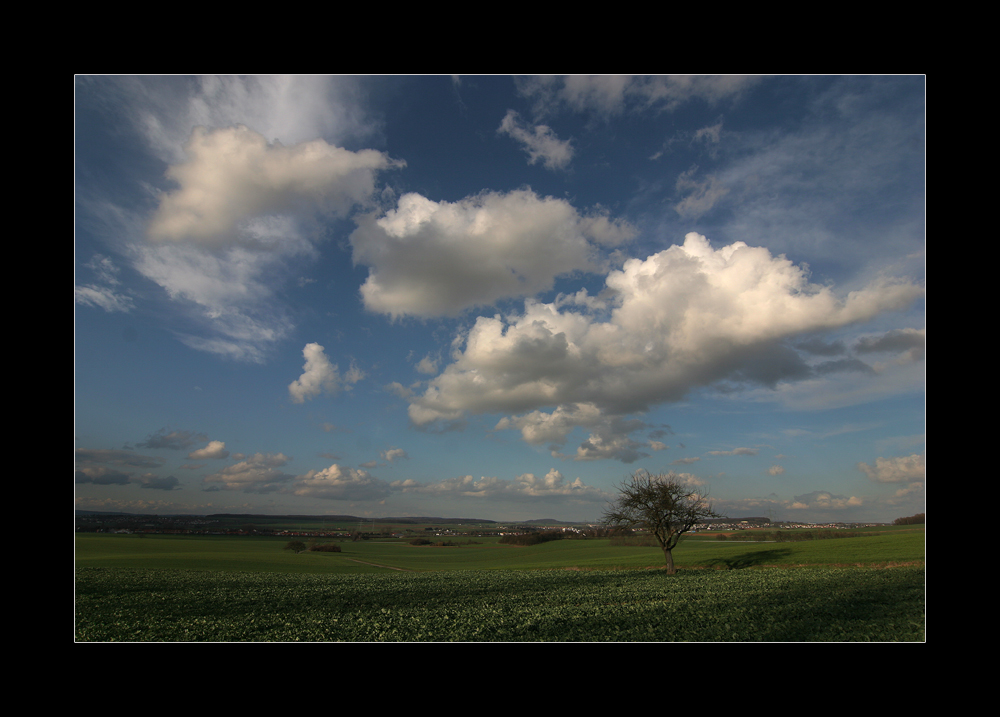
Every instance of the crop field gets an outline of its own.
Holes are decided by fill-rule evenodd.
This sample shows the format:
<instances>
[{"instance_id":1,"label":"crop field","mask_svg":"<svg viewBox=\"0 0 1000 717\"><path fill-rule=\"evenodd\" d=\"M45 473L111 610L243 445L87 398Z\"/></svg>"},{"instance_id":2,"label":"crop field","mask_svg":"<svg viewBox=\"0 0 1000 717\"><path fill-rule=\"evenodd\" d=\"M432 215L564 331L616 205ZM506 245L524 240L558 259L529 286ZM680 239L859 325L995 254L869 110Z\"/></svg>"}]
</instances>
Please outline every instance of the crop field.
<instances>
[{"instance_id":1,"label":"crop field","mask_svg":"<svg viewBox=\"0 0 1000 717\"><path fill-rule=\"evenodd\" d=\"M662 570L662 555L657 548L612 546L608 539L563 540L526 547L504 545L489 537L442 547L409 545L406 541L343 542L341 553L291 553L282 538L254 537L80 534L76 539L76 640L83 642L136 641L369 641L597 641L922 641L924 637L924 531L908 529L852 538L790 543L722 542L707 536L689 536L675 552L680 573L668 577Z\"/></svg>"},{"instance_id":2,"label":"crop field","mask_svg":"<svg viewBox=\"0 0 1000 717\"><path fill-rule=\"evenodd\" d=\"M340 575L87 568L77 568L77 641L410 641L551 641L920 641L924 639L924 570L919 566L885 568L847 568L723 570L689 570L670 576L655 570L483 570L451 572Z\"/></svg>"}]
</instances>

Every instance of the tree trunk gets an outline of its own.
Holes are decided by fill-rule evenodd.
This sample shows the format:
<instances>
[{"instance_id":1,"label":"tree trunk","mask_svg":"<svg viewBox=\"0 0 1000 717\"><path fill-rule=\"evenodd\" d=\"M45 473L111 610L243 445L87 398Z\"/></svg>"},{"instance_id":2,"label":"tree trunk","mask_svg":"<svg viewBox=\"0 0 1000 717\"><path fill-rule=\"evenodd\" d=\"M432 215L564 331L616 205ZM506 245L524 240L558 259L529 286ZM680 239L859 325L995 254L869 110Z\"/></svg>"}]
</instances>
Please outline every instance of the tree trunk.
<instances>
[{"instance_id":1,"label":"tree trunk","mask_svg":"<svg viewBox=\"0 0 1000 717\"><path fill-rule=\"evenodd\" d=\"M668 575L672 575L676 573L676 570L672 554L672 550L669 548L663 548L664 556L665 554L666 571Z\"/></svg>"}]
</instances>

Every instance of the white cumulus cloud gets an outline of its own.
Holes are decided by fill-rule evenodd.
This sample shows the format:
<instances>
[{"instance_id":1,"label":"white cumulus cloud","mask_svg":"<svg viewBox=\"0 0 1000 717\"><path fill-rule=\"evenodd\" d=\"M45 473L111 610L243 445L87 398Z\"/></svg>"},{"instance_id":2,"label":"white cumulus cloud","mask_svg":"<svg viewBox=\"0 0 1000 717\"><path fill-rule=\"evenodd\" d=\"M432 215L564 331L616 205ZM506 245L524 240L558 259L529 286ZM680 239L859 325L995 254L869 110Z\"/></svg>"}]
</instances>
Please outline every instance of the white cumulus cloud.
<instances>
[{"instance_id":1,"label":"white cumulus cloud","mask_svg":"<svg viewBox=\"0 0 1000 717\"><path fill-rule=\"evenodd\" d=\"M301 476L296 477L292 489L295 495L321 499L358 501L367 500L379 500L385 498L390 492L388 484L365 471L334 464L320 471L312 470Z\"/></svg>"},{"instance_id":2,"label":"white cumulus cloud","mask_svg":"<svg viewBox=\"0 0 1000 717\"><path fill-rule=\"evenodd\" d=\"M197 460L202 459L217 459L229 457L230 453L225 447L225 443L217 440L213 440L204 448L193 451L188 454L188 458Z\"/></svg>"},{"instance_id":3,"label":"white cumulus cloud","mask_svg":"<svg viewBox=\"0 0 1000 717\"><path fill-rule=\"evenodd\" d=\"M565 200L539 196L530 190L519 190L506 193L488 192L456 202L436 202L414 192L399 198L397 207L379 218L374 215L358 219L359 226L351 236L354 262L369 267L369 276L360 290L367 309L395 317L454 316L471 307L490 305L500 299L530 296L551 288L556 277L579 272L593 272L601 268L598 246L619 243L633 233L630 227L600 214L582 215Z\"/></svg>"},{"instance_id":4,"label":"white cumulus cloud","mask_svg":"<svg viewBox=\"0 0 1000 717\"><path fill-rule=\"evenodd\" d=\"M204 482L213 487L217 486L227 490L240 490L250 492L268 492L279 489L281 485L291 480L292 476L283 473L279 469L290 461L289 457L281 453L273 454L257 453L251 456L238 456L238 462L204 478Z\"/></svg>"},{"instance_id":5,"label":"white cumulus cloud","mask_svg":"<svg viewBox=\"0 0 1000 717\"><path fill-rule=\"evenodd\" d=\"M404 459L410 457L404 449L396 448L390 448L380 452L381 457L385 460L391 463L398 459Z\"/></svg>"},{"instance_id":6,"label":"white cumulus cloud","mask_svg":"<svg viewBox=\"0 0 1000 717\"><path fill-rule=\"evenodd\" d=\"M613 293L612 310L590 314L575 303L572 307L526 300L522 316L478 318L454 354L454 360L419 394L410 399L410 419L417 425L460 419L465 413L526 412L522 417L505 419L497 428L518 428L529 442L559 440L575 426L599 426L604 417L645 411L653 405L682 399L691 389L725 380L769 386L813 375L800 356L782 343L787 339L870 320L884 312L903 309L923 293L920 287L907 281L882 279L840 298L830 287L811 284L806 271L784 257L739 242L714 250L705 237L690 232L683 243L643 259L631 259L607 276L606 285ZM630 447L610 440L628 431L599 432L583 450L593 454Z\"/></svg>"},{"instance_id":7,"label":"white cumulus cloud","mask_svg":"<svg viewBox=\"0 0 1000 717\"><path fill-rule=\"evenodd\" d=\"M142 165L159 160L169 165L165 176L129 180L124 205L89 184L81 184L79 224L108 238L142 275L161 287L178 322L173 328L179 339L192 348L236 360L262 363L292 326L287 309L274 290L301 274L301 261L315 256L320 219L331 214L344 214L370 200L379 171L403 166L377 150L350 151L340 146L376 135L380 124L367 114L358 78L272 75L267 76L80 76L81 99L115 133L134 136L147 152ZM79 286L76 302L110 311L132 311L138 293L118 290L114 269L105 261L98 268L102 281ZM157 205L147 211L150 197Z\"/></svg>"},{"instance_id":8,"label":"white cumulus cloud","mask_svg":"<svg viewBox=\"0 0 1000 717\"><path fill-rule=\"evenodd\" d=\"M354 152L316 140L285 146L241 125L217 129L195 128L185 146L186 160L170 166L166 174L178 186L159 195L159 204L147 227L147 241L132 248L133 263L140 273L163 288L171 301L185 310L200 331L178 331L179 338L192 348L242 361L264 362L268 349L286 336L291 326L282 302L275 300L275 288L292 278L296 262L316 255L313 220L318 213L346 213L372 196L377 171L399 165L375 149Z\"/></svg>"},{"instance_id":9,"label":"white cumulus cloud","mask_svg":"<svg viewBox=\"0 0 1000 717\"><path fill-rule=\"evenodd\" d=\"M342 213L367 200L374 191L376 171L399 165L377 150L351 151L316 140L288 146L269 142L260 134L243 125L213 130L196 126L185 146L186 162L170 166L166 176L178 184L178 188L163 194L158 209L149 226L149 237L155 241L191 241L214 247L240 242L252 242L255 238L244 223L255 217L320 209Z\"/></svg>"},{"instance_id":10,"label":"white cumulus cloud","mask_svg":"<svg viewBox=\"0 0 1000 717\"><path fill-rule=\"evenodd\" d=\"M530 473L521 474L512 480L484 476L477 480L470 475L424 484L411 479L391 483L391 489L402 492L475 498L526 500L543 499L571 499L596 502L608 499L610 495L599 489L585 484L579 477L569 482L558 469L551 469L546 475L540 477Z\"/></svg>"},{"instance_id":11,"label":"white cumulus cloud","mask_svg":"<svg viewBox=\"0 0 1000 717\"><path fill-rule=\"evenodd\" d=\"M886 483L921 481L925 480L925 454L913 454L912 455L887 458L880 457L876 459L874 467L862 462L857 465L858 469L869 477L873 481Z\"/></svg>"},{"instance_id":12,"label":"white cumulus cloud","mask_svg":"<svg viewBox=\"0 0 1000 717\"><path fill-rule=\"evenodd\" d=\"M864 504L863 499L853 496L836 495L828 491L820 490L808 494L795 496L793 501L787 507L793 510L829 510L840 511L859 507Z\"/></svg>"},{"instance_id":13,"label":"white cumulus cloud","mask_svg":"<svg viewBox=\"0 0 1000 717\"><path fill-rule=\"evenodd\" d=\"M325 353L324 347L317 343L308 343L303 350L303 355L306 359L301 376L289 385L289 393L293 403L302 403L308 399L314 398L324 393L335 394L342 388L346 388L362 379L365 374L354 365L342 376L337 365L331 363Z\"/></svg>"}]
</instances>

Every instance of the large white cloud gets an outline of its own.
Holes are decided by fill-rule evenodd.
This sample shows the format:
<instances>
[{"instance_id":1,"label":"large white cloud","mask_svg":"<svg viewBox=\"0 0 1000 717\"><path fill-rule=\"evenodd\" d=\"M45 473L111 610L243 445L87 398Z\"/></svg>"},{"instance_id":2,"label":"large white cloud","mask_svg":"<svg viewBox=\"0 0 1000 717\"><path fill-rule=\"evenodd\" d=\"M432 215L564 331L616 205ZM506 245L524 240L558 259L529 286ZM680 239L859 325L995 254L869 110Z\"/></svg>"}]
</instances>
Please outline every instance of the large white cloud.
<instances>
[{"instance_id":1,"label":"large white cloud","mask_svg":"<svg viewBox=\"0 0 1000 717\"><path fill-rule=\"evenodd\" d=\"M559 439L575 426L602 427L602 417L646 411L652 405L682 399L692 389L726 379L768 385L812 375L808 366L783 340L869 320L883 312L903 309L923 293L921 288L907 281L882 279L840 298L829 287L810 284L807 271L785 258L739 242L714 250L705 237L691 232L682 244L640 260L633 258L607 276L606 285L615 295L607 310L586 301L586 296L546 304L528 299L520 317L479 317L449 366L410 402L410 419L417 425L461 418L465 413L530 412L497 427L520 429L528 441ZM611 434L624 435L628 430L597 432L588 449L597 455L604 449L623 448L609 444Z\"/></svg>"},{"instance_id":2,"label":"large white cloud","mask_svg":"<svg viewBox=\"0 0 1000 717\"><path fill-rule=\"evenodd\" d=\"M148 226L148 241L132 248L135 268L158 285L200 325L201 333L179 332L180 340L197 349L244 361L263 362L268 347L285 337L291 325L280 303L273 300L275 288L287 279L296 261L315 256L312 223L316 212L345 213L368 200L374 190L377 171L399 165L380 152L369 150L354 152L316 140L287 146L266 141L262 135L242 125L212 130L197 126L185 146L186 160L169 168L167 175L178 183L176 189L160 194L159 205Z\"/></svg>"},{"instance_id":3,"label":"large white cloud","mask_svg":"<svg viewBox=\"0 0 1000 717\"><path fill-rule=\"evenodd\" d=\"M128 170L157 166L157 160L168 164L166 176L133 175L114 200L99 191L100 183L83 184L79 196L80 224L114 244L141 274L164 289L177 337L195 349L243 361L262 362L292 326L290 313L275 292L315 253L321 215L346 213L369 199L379 170L402 165L375 150L349 151L342 144L370 139L381 127L366 111L359 78L273 75L256 77L212 76L79 77L79 98L86 111L97 112L111 133L136 139L148 154L141 163L130 162ZM141 294L125 294L104 282L79 287L77 303L113 311L130 311Z\"/></svg>"},{"instance_id":4,"label":"large white cloud","mask_svg":"<svg viewBox=\"0 0 1000 717\"><path fill-rule=\"evenodd\" d=\"M373 215L360 219L358 228L351 236L355 263L369 266L369 276L360 290L367 309L395 317L454 316L471 307L489 305L500 299L529 296L551 288L556 277L601 268L598 247L615 245L631 237L633 229L602 214L582 215L565 200L537 195L528 189L506 193L488 192L456 202L436 202L412 192L401 196L397 207L379 218Z\"/></svg>"},{"instance_id":5,"label":"large white cloud","mask_svg":"<svg viewBox=\"0 0 1000 717\"><path fill-rule=\"evenodd\" d=\"M345 213L355 205L364 202L374 191L376 172L398 165L381 152L374 150L351 151L316 140L285 146L279 143L269 143L265 137L243 125L212 130L196 126L185 146L186 160L169 168L166 176L178 184L178 188L163 194L148 231L153 241L191 241L214 247L223 246L239 241L267 245L246 225L252 218L276 214L297 213L317 209Z\"/></svg>"}]
</instances>

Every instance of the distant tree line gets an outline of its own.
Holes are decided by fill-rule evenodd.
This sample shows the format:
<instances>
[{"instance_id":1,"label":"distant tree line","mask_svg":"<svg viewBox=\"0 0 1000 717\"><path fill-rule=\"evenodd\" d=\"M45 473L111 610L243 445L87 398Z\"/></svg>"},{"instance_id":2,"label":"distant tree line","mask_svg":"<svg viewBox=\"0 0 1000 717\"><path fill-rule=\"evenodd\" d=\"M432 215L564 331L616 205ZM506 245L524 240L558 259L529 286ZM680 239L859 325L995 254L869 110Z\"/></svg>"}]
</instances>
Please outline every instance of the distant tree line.
<instances>
[{"instance_id":1,"label":"distant tree line","mask_svg":"<svg viewBox=\"0 0 1000 717\"><path fill-rule=\"evenodd\" d=\"M463 541L444 540L442 541L433 541L426 538L417 537L409 540L409 544L415 546L445 547L467 545L479 544L479 541L475 541L470 538Z\"/></svg>"},{"instance_id":2,"label":"distant tree line","mask_svg":"<svg viewBox=\"0 0 1000 717\"><path fill-rule=\"evenodd\" d=\"M925 513L920 513L912 516L898 518L893 521L893 525L902 525L925 524Z\"/></svg>"},{"instance_id":3,"label":"distant tree line","mask_svg":"<svg viewBox=\"0 0 1000 717\"><path fill-rule=\"evenodd\" d=\"M540 544L554 540L561 540L565 535L563 531L552 530L550 531L542 531L516 535L508 535L502 536L498 542L504 544L527 546Z\"/></svg>"},{"instance_id":4,"label":"distant tree line","mask_svg":"<svg viewBox=\"0 0 1000 717\"><path fill-rule=\"evenodd\" d=\"M307 546L303 541L290 541L285 545L284 549L299 553L307 551L324 552L343 552L340 546L332 543L326 544L319 544L313 543Z\"/></svg>"}]
</instances>

